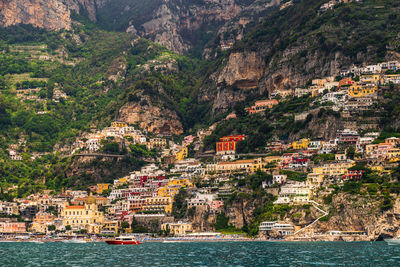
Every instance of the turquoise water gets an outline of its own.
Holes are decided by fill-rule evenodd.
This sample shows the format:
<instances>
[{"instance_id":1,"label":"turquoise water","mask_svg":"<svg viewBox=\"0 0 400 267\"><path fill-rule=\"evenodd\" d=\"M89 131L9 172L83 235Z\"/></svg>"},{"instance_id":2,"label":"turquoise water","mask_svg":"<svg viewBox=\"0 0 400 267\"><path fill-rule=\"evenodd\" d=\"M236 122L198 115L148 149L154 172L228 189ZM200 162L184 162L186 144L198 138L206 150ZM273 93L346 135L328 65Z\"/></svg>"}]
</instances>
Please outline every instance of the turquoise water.
<instances>
[{"instance_id":1,"label":"turquoise water","mask_svg":"<svg viewBox=\"0 0 400 267\"><path fill-rule=\"evenodd\" d=\"M76 244L54 243L37 244L33 243L0 243L0 266L400 266L400 246L389 246L382 242L371 243L367 242L358 243L340 242L291 243L281 242L222 242L220 243L148 243L138 246L112 246L101 243Z\"/></svg>"}]
</instances>

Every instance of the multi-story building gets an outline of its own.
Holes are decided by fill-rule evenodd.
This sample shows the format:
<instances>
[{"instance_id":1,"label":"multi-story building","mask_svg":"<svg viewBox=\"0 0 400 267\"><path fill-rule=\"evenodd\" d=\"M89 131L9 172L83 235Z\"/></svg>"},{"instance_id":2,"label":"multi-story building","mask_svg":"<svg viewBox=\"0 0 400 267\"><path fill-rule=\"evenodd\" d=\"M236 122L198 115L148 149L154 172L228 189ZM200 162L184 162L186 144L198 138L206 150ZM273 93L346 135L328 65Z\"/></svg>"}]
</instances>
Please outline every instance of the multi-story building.
<instances>
[{"instance_id":1,"label":"multi-story building","mask_svg":"<svg viewBox=\"0 0 400 267\"><path fill-rule=\"evenodd\" d=\"M232 172L253 172L257 170L258 169L262 169L263 167L261 158L256 158L258 159L239 160L235 161L219 162L215 164L210 164L206 165L206 172L210 173L212 172L220 174L228 174Z\"/></svg>"},{"instance_id":2,"label":"multi-story building","mask_svg":"<svg viewBox=\"0 0 400 267\"><path fill-rule=\"evenodd\" d=\"M267 221L260 223L259 230L260 231L270 232L271 231L277 231L279 234L284 235L289 235L294 233L294 228L291 224L281 223L274 221Z\"/></svg>"},{"instance_id":3,"label":"multi-story building","mask_svg":"<svg viewBox=\"0 0 400 267\"><path fill-rule=\"evenodd\" d=\"M103 212L99 211L95 202L83 205L76 205L72 206L68 205L65 206L62 211L61 216L63 218L63 222L64 226L70 225L73 230L79 230L86 229L90 233L100 233L104 220L104 216Z\"/></svg>"},{"instance_id":4,"label":"multi-story building","mask_svg":"<svg viewBox=\"0 0 400 267\"><path fill-rule=\"evenodd\" d=\"M254 105L248 108L247 109L247 110L249 114L253 114L265 111L267 109L271 109L271 108L279 103L276 99L271 99L269 100L264 100L256 101Z\"/></svg>"},{"instance_id":5,"label":"multi-story building","mask_svg":"<svg viewBox=\"0 0 400 267\"><path fill-rule=\"evenodd\" d=\"M177 154L176 152L176 160L180 161L188 157L188 149L185 145Z\"/></svg>"},{"instance_id":6,"label":"multi-story building","mask_svg":"<svg viewBox=\"0 0 400 267\"><path fill-rule=\"evenodd\" d=\"M310 200L311 194L311 189L304 183L294 183L290 184L287 184L281 187L281 189L279 193L278 198L274 203L275 204L301 203L307 202Z\"/></svg>"},{"instance_id":7,"label":"multi-story building","mask_svg":"<svg viewBox=\"0 0 400 267\"><path fill-rule=\"evenodd\" d=\"M310 140L308 139L301 139L301 140L293 142L292 144L292 148L296 150L305 149L307 149L310 143Z\"/></svg>"},{"instance_id":8,"label":"multi-story building","mask_svg":"<svg viewBox=\"0 0 400 267\"><path fill-rule=\"evenodd\" d=\"M352 85L351 85L349 90L348 93L351 97L363 97L370 96L376 93L378 88L377 85L373 84L354 84Z\"/></svg>"},{"instance_id":9,"label":"multi-story building","mask_svg":"<svg viewBox=\"0 0 400 267\"><path fill-rule=\"evenodd\" d=\"M36 232L45 233L48 231L48 226L50 225L54 225L55 220L55 216L52 214L51 214L44 212L40 212L36 214L36 215L31 226L31 229Z\"/></svg>"},{"instance_id":10,"label":"multi-story building","mask_svg":"<svg viewBox=\"0 0 400 267\"><path fill-rule=\"evenodd\" d=\"M396 152L394 151L393 150L393 144L389 143L382 143L378 144L372 144L366 145L366 149L365 150L367 157L372 158L384 158L384 159L389 157L389 151Z\"/></svg>"},{"instance_id":11,"label":"multi-story building","mask_svg":"<svg viewBox=\"0 0 400 267\"><path fill-rule=\"evenodd\" d=\"M119 221L115 220L108 220L104 221L101 233L108 234L117 234L119 231Z\"/></svg>"},{"instance_id":12,"label":"multi-story building","mask_svg":"<svg viewBox=\"0 0 400 267\"><path fill-rule=\"evenodd\" d=\"M116 127L120 128L129 126L126 124L128 123L123 122L115 121L113 122L111 122L111 127Z\"/></svg>"},{"instance_id":13,"label":"multi-story building","mask_svg":"<svg viewBox=\"0 0 400 267\"><path fill-rule=\"evenodd\" d=\"M160 197L156 196L158 197L153 197L144 199L144 203L141 210L146 211L158 212L162 213L171 214L173 201L171 197Z\"/></svg>"},{"instance_id":14,"label":"multi-story building","mask_svg":"<svg viewBox=\"0 0 400 267\"><path fill-rule=\"evenodd\" d=\"M238 142L244 140L246 136L242 135L236 135L234 136L228 136L220 138L220 142L219 140L216 144L216 150L218 155L233 154L235 154L236 146Z\"/></svg>"},{"instance_id":15,"label":"multi-story building","mask_svg":"<svg viewBox=\"0 0 400 267\"><path fill-rule=\"evenodd\" d=\"M97 184L96 187L96 193L99 194L104 194L102 193L110 188L110 184Z\"/></svg>"},{"instance_id":16,"label":"multi-story building","mask_svg":"<svg viewBox=\"0 0 400 267\"><path fill-rule=\"evenodd\" d=\"M25 233L26 231L26 223L24 222L17 222L16 218L15 220L7 218L2 218L0 221L0 233Z\"/></svg>"},{"instance_id":17,"label":"multi-story building","mask_svg":"<svg viewBox=\"0 0 400 267\"><path fill-rule=\"evenodd\" d=\"M273 175L273 177L272 181L263 181L262 184L262 188L264 189L271 186L276 184L278 185L282 185L286 182L287 178L287 175L279 174L275 175Z\"/></svg>"},{"instance_id":18,"label":"multi-story building","mask_svg":"<svg viewBox=\"0 0 400 267\"><path fill-rule=\"evenodd\" d=\"M341 161L339 162L335 162L329 163L319 166L314 167L312 173L318 175L320 174L324 176L335 177L340 176L347 172L348 169L355 165L353 161L349 161L345 162Z\"/></svg>"},{"instance_id":19,"label":"multi-story building","mask_svg":"<svg viewBox=\"0 0 400 267\"><path fill-rule=\"evenodd\" d=\"M189 233L193 231L192 225L193 224L180 221L176 223L165 223L161 225L161 230L164 231L168 232L176 236L184 236Z\"/></svg>"}]
</instances>

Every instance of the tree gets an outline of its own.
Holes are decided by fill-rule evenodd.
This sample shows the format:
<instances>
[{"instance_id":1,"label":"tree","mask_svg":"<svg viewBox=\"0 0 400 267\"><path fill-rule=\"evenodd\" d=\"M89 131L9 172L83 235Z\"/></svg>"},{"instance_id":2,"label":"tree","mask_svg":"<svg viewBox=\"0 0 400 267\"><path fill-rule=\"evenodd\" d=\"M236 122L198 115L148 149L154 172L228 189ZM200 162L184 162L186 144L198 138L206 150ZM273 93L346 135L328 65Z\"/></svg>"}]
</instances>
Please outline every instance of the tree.
<instances>
[{"instance_id":1,"label":"tree","mask_svg":"<svg viewBox=\"0 0 400 267\"><path fill-rule=\"evenodd\" d=\"M229 228L229 224L228 226L229 221L229 217L225 216L225 214L223 213L221 213L217 215L216 222L214 226L216 230L221 230Z\"/></svg>"},{"instance_id":2,"label":"tree","mask_svg":"<svg viewBox=\"0 0 400 267\"><path fill-rule=\"evenodd\" d=\"M235 114L239 117L245 117L247 114L245 109L245 105L242 103L237 103L234 107Z\"/></svg>"},{"instance_id":3,"label":"tree","mask_svg":"<svg viewBox=\"0 0 400 267\"><path fill-rule=\"evenodd\" d=\"M355 154L355 150L354 146L351 146L346 150L346 154L347 158L352 159L354 159Z\"/></svg>"},{"instance_id":4,"label":"tree","mask_svg":"<svg viewBox=\"0 0 400 267\"><path fill-rule=\"evenodd\" d=\"M172 210L172 214L176 219L180 219L184 217L186 213L187 209L187 205L186 198L188 197L188 193L186 189L182 188L181 188L178 193L178 194L175 195Z\"/></svg>"},{"instance_id":5,"label":"tree","mask_svg":"<svg viewBox=\"0 0 400 267\"><path fill-rule=\"evenodd\" d=\"M67 231L73 230L72 229L71 225L66 225L65 228L66 232Z\"/></svg>"},{"instance_id":6,"label":"tree","mask_svg":"<svg viewBox=\"0 0 400 267\"><path fill-rule=\"evenodd\" d=\"M128 222L124 221L122 221L121 224L121 228L124 229L128 229L130 226Z\"/></svg>"},{"instance_id":7,"label":"tree","mask_svg":"<svg viewBox=\"0 0 400 267\"><path fill-rule=\"evenodd\" d=\"M48 225L48 231L55 231L56 230L56 226L54 225Z\"/></svg>"}]
</instances>

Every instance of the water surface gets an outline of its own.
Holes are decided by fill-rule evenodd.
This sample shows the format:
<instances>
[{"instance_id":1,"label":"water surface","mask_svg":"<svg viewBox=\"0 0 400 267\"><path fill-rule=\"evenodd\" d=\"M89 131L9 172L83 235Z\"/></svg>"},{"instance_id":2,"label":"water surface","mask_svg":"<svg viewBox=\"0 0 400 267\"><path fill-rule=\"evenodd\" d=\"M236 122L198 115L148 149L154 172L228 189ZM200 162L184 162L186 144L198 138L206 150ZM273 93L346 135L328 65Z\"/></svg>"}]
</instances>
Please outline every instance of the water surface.
<instances>
[{"instance_id":1,"label":"water surface","mask_svg":"<svg viewBox=\"0 0 400 267\"><path fill-rule=\"evenodd\" d=\"M0 243L0 266L111 266L400 266L400 246L389 246L383 242L252 242L230 242L208 243L147 243L137 246L111 246L104 243L71 244L61 243L47 243L43 244L27 243Z\"/></svg>"}]
</instances>

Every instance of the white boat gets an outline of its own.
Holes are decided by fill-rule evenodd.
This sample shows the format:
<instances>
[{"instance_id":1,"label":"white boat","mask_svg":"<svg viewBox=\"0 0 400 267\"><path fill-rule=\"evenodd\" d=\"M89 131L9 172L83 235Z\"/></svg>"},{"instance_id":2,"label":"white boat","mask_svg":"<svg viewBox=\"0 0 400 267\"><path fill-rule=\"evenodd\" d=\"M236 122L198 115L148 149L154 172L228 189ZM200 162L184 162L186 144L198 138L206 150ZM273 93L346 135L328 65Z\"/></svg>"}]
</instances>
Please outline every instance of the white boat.
<instances>
[{"instance_id":1,"label":"white boat","mask_svg":"<svg viewBox=\"0 0 400 267\"><path fill-rule=\"evenodd\" d=\"M385 242L389 245L400 245L400 240L399 235L398 237L390 239L384 239Z\"/></svg>"},{"instance_id":2,"label":"white boat","mask_svg":"<svg viewBox=\"0 0 400 267\"><path fill-rule=\"evenodd\" d=\"M79 243L79 244L83 243L87 243L85 240L81 239L68 239L66 240L62 240L63 243Z\"/></svg>"}]
</instances>

